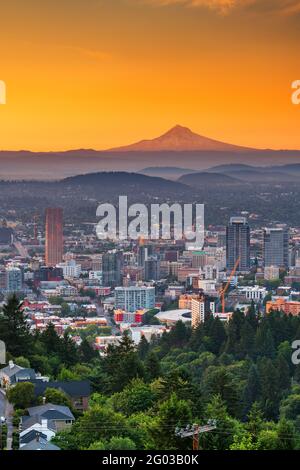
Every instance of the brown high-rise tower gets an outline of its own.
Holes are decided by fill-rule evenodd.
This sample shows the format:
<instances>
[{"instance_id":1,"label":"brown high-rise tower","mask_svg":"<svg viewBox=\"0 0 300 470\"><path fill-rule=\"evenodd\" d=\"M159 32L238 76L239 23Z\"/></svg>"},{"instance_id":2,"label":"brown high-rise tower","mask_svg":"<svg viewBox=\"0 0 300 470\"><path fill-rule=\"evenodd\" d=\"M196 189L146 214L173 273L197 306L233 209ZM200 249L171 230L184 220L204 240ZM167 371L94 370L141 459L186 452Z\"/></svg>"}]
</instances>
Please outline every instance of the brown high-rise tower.
<instances>
[{"instance_id":1,"label":"brown high-rise tower","mask_svg":"<svg viewBox=\"0 0 300 470\"><path fill-rule=\"evenodd\" d=\"M63 210L60 208L46 208L46 229L45 252L45 261L47 266L54 266L62 261L63 255Z\"/></svg>"}]
</instances>

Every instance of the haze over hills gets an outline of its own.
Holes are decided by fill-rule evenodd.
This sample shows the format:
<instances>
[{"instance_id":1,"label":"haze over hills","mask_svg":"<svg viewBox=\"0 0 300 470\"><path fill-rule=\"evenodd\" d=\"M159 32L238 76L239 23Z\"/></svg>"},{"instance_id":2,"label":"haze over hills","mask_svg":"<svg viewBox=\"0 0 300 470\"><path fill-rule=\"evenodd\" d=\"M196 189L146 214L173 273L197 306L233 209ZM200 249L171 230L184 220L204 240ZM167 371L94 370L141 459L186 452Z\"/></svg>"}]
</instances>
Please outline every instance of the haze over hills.
<instances>
[{"instance_id":1,"label":"haze over hills","mask_svg":"<svg viewBox=\"0 0 300 470\"><path fill-rule=\"evenodd\" d=\"M262 167L256 167L248 165L238 164L230 164L228 165L222 165L211 168L207 170L207 173L220 174L241 180L242 181L257 183L276 183L276 184L292 182L300 182L300 164L296 164Z\"/></svg>"},{"instance_id":2,"label":"haze over hills","mask_svg":"<svg viewBox=\"0 0 300 470\"><path fill-rule=\"evenodd\" d=\"M249 165L257 167L300 163L300 150L262 150L247 148L221 142L195 134L190 129L180 126L175 126L170 131L155 139L142 141L136 144L105 151L89 149L78 149L54 152L8 151L0 151L0 178L4 180L58 180L66 177L87 173L106 171L124 171L145 173L149 175L167 177L171 179L176 179L180 176L189 172L198 171L206 171L215 166L232 164L237 165ZM252 170L252 176L255 180L255 171L245 167L239 169L250 173ZM155 168L166 167L160 171L158 170L149 171L148 167ZM243 175L231 175L237 178ZM215 173L221 173L217 169Z\"/></svg>"},{"instance_id":3,"label":"haze over hills","mask_svg":"<svg viewBox=\"0 0 300 470\"><path fill-rule=\"evenodd\" d=\"M226 186L230 187L238 185L245 185L244 181L242 181L226 174L218 173L204 172L197 173L188 174L181 176L178 180L178 182L185 184L192 187L202 189L206 187L213 187L217 185L220 186Z\"/></svg>"},{"instance_id":4,"label":"haze over hills","mask_svg":"<svg viewBox=\"0 0 300 470\"><path fill-rule=\"evenodd\" d=\"M189 174L193 172L193 170L191 169L175 167L148 167L139 171L138 173L150 176L156 176L169 179L176 180L181 176L185 174Z\"/></svg>"},{"instance_id":5,"label":"haze over hills","mask_svg":"<svg viewBox=\"0 0 300 470\"><path fill-rule=\"evenodd\" d=\"M105 195L112 193L112 195L127 194L128 192L141 195L145 193L154 195L167 193L173 195L180 192L185 192L189 190L188 186L159 177L155 177L129 172L98 172L96 173L92 173L70 177L61 180L59 184L62 186L75 187L87 190L85 189L92 190L92 194L96 195L100 194Z\"/></svg>"},{"instance_id":6,"label":"haze over hills","mask_svg":"<svg viewBox=\"0 0 300 470\"><path fill-rule=\"evenodd\" d=\"M151 152L156 151L160 152L165 151L226 151L237 152L253 150L253 149L238 146L222 142L196 134L186 127L176 125L164 134L156 138L149 140L145 140L129 145L111 149L108 151L115 152L135 152L139 151L146 152L150 151Z\"/></svg>"}]
</instances>

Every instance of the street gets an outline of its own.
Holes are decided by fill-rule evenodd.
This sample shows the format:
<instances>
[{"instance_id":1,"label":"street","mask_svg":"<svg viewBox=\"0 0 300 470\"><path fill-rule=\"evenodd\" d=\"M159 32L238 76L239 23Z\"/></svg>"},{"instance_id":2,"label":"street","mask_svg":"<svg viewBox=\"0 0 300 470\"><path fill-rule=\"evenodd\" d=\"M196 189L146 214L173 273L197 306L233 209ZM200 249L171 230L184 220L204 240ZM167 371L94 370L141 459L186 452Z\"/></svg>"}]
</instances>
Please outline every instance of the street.
<instances>
[{"instance_id":1,"label":"street","mask_svg":"<svg viewBox=\"0 0 300 470\"><path fill-rule=\"evenodd\" d=\"M119 333L120 330L119 329L112 321L110 314L103 309L100 302L96 302L97 312L97 316L105 318L107 322L107 326L111 327L112 335Z\"/></svg>"},{"instance_id":2,"label":"street","mask_svg":"<svg viewBox=\"0 0 300 470\"><path fill-rule=\"evenodd\" d=\"M11 450L12 448L12 434L13 430L12 419L13 408L11 404L9 403L8 402L4 393L1 389L0 391L0 416L5 416L7 420L8 433L7 438L7 450Z\"/></svg>"},{"instance_id":3,"label":"street","mask_svg":"<svg viewBox=\"0 0 300 470\"><path fill-rule=\"evenodd\" d=\"M6 400L4 396L0 390L0 417L5 416L6 406Z\"/></svg>"}]
</instances>

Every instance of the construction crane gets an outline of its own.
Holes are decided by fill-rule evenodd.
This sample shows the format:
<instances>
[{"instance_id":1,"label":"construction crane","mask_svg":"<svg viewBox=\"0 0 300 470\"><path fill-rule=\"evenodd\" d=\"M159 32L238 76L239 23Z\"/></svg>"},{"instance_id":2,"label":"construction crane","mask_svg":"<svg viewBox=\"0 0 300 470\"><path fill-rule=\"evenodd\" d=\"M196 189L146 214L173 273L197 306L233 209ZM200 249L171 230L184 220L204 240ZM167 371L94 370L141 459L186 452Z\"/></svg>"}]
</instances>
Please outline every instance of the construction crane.
<instances>
[{"instance_id":1,"label":"construction crane","mask_svg":"<svg viewBox=\"0 0 300 470\"><path fill-rule=\"evenodd\" d=\"M208 420L207 424L202 426L195 424L186 426L186 428L178 428L178 426L175 430L175 435L182 438L191 437L193 438L193 450L199 450L199 438L200 434L212 431L216 429L217 428L217 424L216 420Z\"/></svg>"},{"instance_id":2,"label":"construction crane","mask_svg":"<svg viewBox=\"0 0 300 470\"><path fill-rule=\"evenodd\" d=\"M231 281L237 270L240 263L240 256L236 261L234 266L230 274L227 282L224 288L221 288L220 292L220 296L222 308L222 312L220 313L225 313L225 295L230 285Z\"/></svg>"}]
</instances>

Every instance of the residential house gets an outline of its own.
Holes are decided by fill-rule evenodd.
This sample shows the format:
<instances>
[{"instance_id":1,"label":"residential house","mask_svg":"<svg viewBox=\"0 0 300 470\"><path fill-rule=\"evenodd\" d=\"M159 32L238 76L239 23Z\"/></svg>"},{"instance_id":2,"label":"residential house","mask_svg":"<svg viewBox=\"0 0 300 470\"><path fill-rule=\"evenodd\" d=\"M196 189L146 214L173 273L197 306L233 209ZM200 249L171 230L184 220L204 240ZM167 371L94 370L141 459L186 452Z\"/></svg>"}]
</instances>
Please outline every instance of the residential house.
<instances>
[{"instance_id":1,"label":"residential house","mask_svg":"<svg viewBox=\"0 0 300 470\"><path fill-rule=\"evenodd\" d=\"M78 381L74 380L68 381L55 381L45 382L38 380L33 380L35 387L35 397L43 396L47 388L53 388L61 391L65 393L69 398L74 408L79 411L86 411L88 408L89 399L91 394L91 386L89 381L87 380Z\"/></svg>"},{"instance_id":2,"label":"residential house","mask_svg":"<svg viewBox=\"0 0 300 470\"><path fill-rule=\"evenodd\" d=\"M70 410L67 406L57 405L49 403L42 405L28 408L28 412L30 417L34 417L38 420L46 420L49 422L48 425L54 432L57 432L71 427L75 420L74 416Z\"/></svg>"},{"instance_id":3,"label":"residential house","mask_svg":"<svg viewBox=\"0 0 300 470\"><path fill-rule=\"evenodd\" d=\"M25 416L21 417L20 430L20 448L21 448L33 440L35 440L37 436L41 436L44 439L49 441L55 436L55 432L54 425L50 420L41 418L40 416L35 415L33 416Z\"/></svg>"},{"instance_id":4,"label":"residential house","mask_svg":"<svg viewBox=\"0 0 300 470\"><path fill-rule=\"evenodd\" d=\"M30 381L36 379L37 375L33 369L28 368L24 368L13 363L13 361L9 361L9 366L5 367L0 370L0 383L3 388L8 388L13 385L21 381Z\"/></svg>"}]
</instances>

